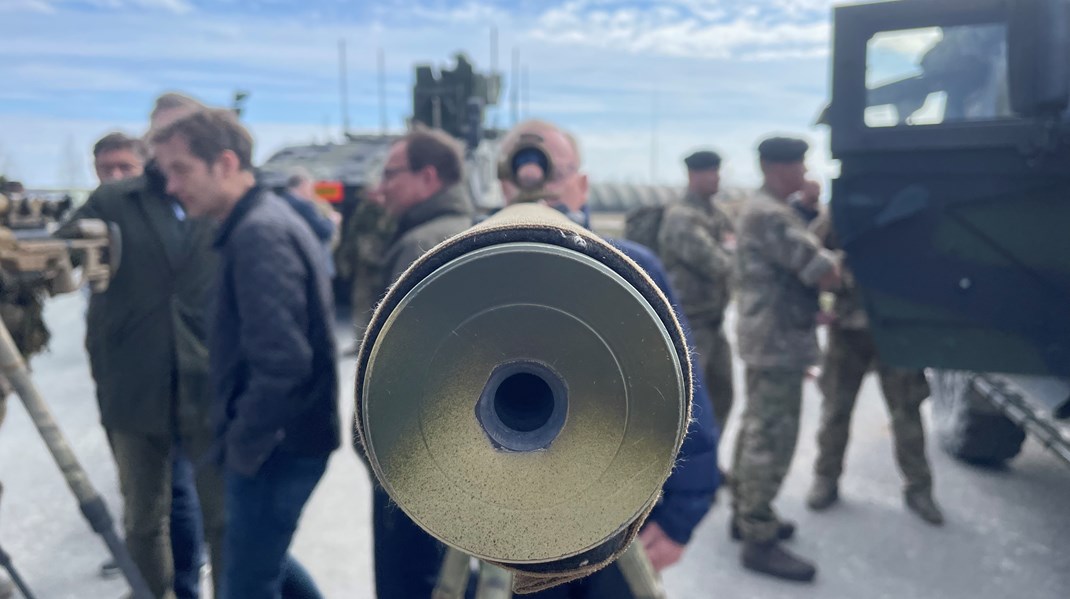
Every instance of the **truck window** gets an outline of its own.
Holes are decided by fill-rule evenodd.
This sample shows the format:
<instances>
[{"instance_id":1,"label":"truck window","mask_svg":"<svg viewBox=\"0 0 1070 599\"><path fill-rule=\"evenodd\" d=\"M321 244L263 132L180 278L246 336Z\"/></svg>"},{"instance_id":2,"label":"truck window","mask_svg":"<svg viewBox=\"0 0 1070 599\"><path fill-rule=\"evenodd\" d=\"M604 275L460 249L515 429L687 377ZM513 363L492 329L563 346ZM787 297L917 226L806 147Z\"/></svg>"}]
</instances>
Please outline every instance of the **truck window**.
<instances>
[{"instance_id":1,"label":"truck window","mask_svg":"<svg viewBox=\"0 0 1070 599\"><path fill-rule=\"evenodd\" d=\"M1007 90L1006 26L1002 24L977 24L951 27L930 27L877 33L868 40L866 52L867 107L864 114L864 123L870 128L905 126L928 126L957 122L993 121L1012 117Z\"/></svg>"}]
</instances>

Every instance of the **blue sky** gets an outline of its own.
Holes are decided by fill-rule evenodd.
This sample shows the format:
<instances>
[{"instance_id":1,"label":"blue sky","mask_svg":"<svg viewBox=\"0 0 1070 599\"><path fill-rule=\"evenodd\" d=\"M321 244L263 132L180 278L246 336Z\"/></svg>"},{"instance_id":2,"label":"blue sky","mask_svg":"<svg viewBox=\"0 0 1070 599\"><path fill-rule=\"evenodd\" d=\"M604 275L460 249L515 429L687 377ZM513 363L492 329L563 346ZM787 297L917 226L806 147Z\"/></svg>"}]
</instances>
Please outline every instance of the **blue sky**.
<instances>
[{"instance_id":1,"label":"blue sky","mask_svg":"<svg viewBox=\"0 0 1070 599\"><path fill-rule=\"evenodd\" d=\"M725 155L724 175L729 184L752 185L757 181L754 148L760 136L772 132L801 134L815 145L810 168L825 179L835 168L827 159L826 130L812 125L827 96L830 5L829 0L671 0L649 1L575 0L378 0L0 0L0 57L0 169L34 186L93 185L88 156L93 141L114 129L141 134L152 99L163 90L183 90L214 104L228 104L235 88L251 90L245 118L257 140L259 161L287 144L338 139L340 124L337 51L339 39L347 42L351 130L378 131L380 119L376 83L376 50L385 52L389 128L400 131L410 110L413 65L419 61L447 67L454 52L465 51L479 70L490 66L490 30L498 27L498 64L505 77L504 102L490 118L505 126L511 124L509 106L511 53L516 47L528 74L529 97L521 114L553 120L571 128L580 139L593 180L674 183L683 181L682 157L697 147L713 147Z\"/></svg>"}]
</instances>

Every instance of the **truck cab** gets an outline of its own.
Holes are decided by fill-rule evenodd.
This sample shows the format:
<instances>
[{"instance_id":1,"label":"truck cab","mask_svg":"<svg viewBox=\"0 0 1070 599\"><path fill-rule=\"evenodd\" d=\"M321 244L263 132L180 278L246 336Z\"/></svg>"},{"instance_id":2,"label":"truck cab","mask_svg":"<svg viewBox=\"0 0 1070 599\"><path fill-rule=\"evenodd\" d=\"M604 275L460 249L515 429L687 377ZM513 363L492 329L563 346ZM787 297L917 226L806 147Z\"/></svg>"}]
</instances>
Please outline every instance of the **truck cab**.
<instances>
[{"instance_id":1,"label":"truck cab","mask_svg":"<svg viewBox=\"0 0 1070 599\"><path fill-rule=\"evenodd\" d=\"M832 156L840 162L840 176L832 183L831 216L848 263L861 288L881 358L898 366L930 369L937 432L945 449L969 461L996 463L1012 458L1029 431L1070 464L1070 437L1065 419L1070 415L1070 117L1070 0L904 0L837 7L834 12L831 100L822 121L829 125Z\"/></svg>"}]
</instances>

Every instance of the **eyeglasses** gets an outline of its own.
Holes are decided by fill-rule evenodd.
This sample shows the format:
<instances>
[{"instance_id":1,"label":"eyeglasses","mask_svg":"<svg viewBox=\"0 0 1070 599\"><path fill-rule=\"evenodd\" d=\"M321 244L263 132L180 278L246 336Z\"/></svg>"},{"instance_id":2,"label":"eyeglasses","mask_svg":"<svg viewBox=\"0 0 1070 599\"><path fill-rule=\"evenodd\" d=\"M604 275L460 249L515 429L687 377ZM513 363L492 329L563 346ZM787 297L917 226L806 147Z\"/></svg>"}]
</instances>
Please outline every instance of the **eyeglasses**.
<instances>
[{"instance_id":1,"label":"eyeglasses","mask_svg":"<svg viewBox=\"0 0 1070 599\"><path fill-rule=\"evenodd\" d=\"M389 180L396 176L406 172L411 172L411 168L407 167L397 167L393 168L383 168L381 180L384 182Z\"/></svg>"}]
</instances>

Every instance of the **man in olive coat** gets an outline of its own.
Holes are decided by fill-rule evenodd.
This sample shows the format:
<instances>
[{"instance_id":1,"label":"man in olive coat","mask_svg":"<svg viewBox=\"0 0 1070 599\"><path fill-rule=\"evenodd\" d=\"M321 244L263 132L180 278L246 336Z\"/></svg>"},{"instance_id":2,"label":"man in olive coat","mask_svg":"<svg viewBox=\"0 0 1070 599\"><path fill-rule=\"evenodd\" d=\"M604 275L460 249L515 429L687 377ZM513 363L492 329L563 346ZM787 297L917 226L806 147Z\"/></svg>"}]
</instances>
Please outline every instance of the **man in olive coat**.
<instances>
[{"instance_id":1,"label":"man in olive coat","mask_svg":"<svg viewBox=\"0 0 1070 599\"><path fill-rule=\"evenodd\" d=\"M178 203L166 194L166 181L151 161L142 176L100 186L70 219L97 218L118 225L122 238L122 260L106 292L91 296L87 318L86 344L102 419L116 461L123 501L126 544L155 596L172 599L174 570L168 525L170 511L172 448L176 436L194 465L202 464L213 440L206 318L217 272L217 259L212 247L216 228L209 222L186 218ZM204 519L205 536L209 544L214 580L220 572L223 528L222 477L217 469L207 466L197 468L196 484ZM150 121L154 131L201 107L197 101L175 94L167 94L158 99Z\"/></svg>"}]
</instances>

